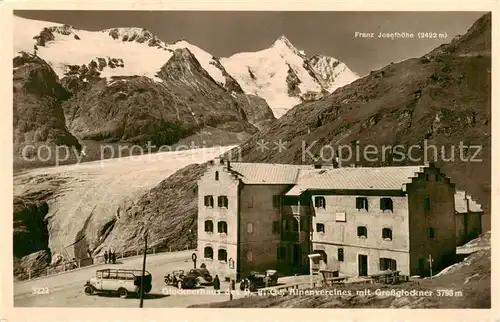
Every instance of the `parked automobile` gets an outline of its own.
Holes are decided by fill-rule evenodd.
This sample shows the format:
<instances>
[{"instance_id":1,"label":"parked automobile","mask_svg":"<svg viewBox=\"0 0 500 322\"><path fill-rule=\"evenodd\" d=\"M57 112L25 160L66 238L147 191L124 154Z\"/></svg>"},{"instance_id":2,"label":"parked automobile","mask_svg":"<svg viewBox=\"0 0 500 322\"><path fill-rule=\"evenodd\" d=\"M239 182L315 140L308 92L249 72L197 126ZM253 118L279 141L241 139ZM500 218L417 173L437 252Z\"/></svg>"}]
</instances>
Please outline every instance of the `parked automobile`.
<instances>
[{"instance_id":1,"label":"parked automobile","mask_svg":"<svg viewBox=\"0 0 500 322\"><path fill-rule=\"evenodd\" d=\"M84 286L84 291L86 295L93 295L97 293L117 293L122 298L126 298L130 294L140 294L142 270L132 269L102 269L96 271L96 275L86 282ZM144 275L144 293L149 293L152 288L152 276L147 270Z\"/></svg>"},{"instance_id":2,"label":"parked automobile","mask_svg":"<svg viewBox=\"0 0 500 322\"><path fill-rule=\"evenodd\" d=\"M172 285L177 287L181 289L191 289L197 287L201 285L213 285L213 279L209 271L205 268L198 268L196 269L192 269L187 272L183 270L175 270L170 274L165 275L164 280L166 285Z\"/></svg>"},{"instance_id":3,"label":"parked automobile","mask_svg":"<svg viewBox=\"0 0 500 322\"><path fill-rule=\"evenodd\" d=\"M269 269L263 273L254 271L250 272L247 277L242 279L240 283L240 290L244 290L247 289L252 292L256 291L258 288L262 288L267 287L276 286L278 281L278 275L276 270Z\"/></svg>"}]
</instances>

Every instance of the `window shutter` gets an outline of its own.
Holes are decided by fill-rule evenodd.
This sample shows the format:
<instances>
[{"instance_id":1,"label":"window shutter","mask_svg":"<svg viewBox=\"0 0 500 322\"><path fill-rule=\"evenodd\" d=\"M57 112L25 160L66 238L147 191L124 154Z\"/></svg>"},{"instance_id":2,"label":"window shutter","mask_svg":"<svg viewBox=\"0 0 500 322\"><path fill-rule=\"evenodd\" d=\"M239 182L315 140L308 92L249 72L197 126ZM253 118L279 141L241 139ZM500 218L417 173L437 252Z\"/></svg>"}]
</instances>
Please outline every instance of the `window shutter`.
<instances>
[{"instance_id":1,"label":"window shutter","mask_svg":"<svg viewBox=\"0 0 500 322\"><path fill-rule=\"evenodd\" d=\"M381 210L385 210L385 200L386 199L382 198L380 200L380 208Z\"/></svg>"},{"instance_id":2,"label":"window shutter","mask_svg":"<svg viewBox=\"0 0 500 322\"><path fill-rule=\"evenodd\" d=\"M204 199L204 205L207 206L208 206L208 199L207 198L209 197L205 196Z\"/></svg>"},{"instance_id":3,"label":"window shutter","mask_svg":"<svg viewBox=\"0 0 500 322\"><path fill-rule=\"evenodd\" d=\"M315 207L318 208L319 206L319 198L317 197L316 196L314 201L315 203Z\"/></svg>"}]
</instances>

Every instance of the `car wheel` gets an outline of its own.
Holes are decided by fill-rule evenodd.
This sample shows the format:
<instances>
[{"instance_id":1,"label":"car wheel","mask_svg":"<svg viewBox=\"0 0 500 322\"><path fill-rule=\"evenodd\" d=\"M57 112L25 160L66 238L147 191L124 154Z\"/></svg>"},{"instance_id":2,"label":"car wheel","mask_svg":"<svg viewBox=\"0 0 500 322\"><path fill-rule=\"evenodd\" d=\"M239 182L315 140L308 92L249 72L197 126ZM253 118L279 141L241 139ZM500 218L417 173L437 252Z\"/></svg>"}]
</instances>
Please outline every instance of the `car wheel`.
<instances>
[{"instance_id":1,"label":"car wheel","mask_svg":"<svg viewBox=\"0 0 500 322\"><path fill-rule=\"evenodd\" d=\"M118 291L120 297L123 298L127 298L128 294L128 291L124 288L120 288Z\"/></svg>"},{"instance_id":2,"label":"car wheel","mask_svg":"<svg viewBox=\"0 0 500 322\"><path fill-rule=\"evenodd\" d=\"M152 285L148 284L146 286L145 284L144 291L145 293L149 293L151 291L152 287Z\"/></svg>"},{"instance_id":3,"label":"car wheel","mask_svg":"<svg viewBox=\"0 0 500 322\"><path fill-rule=\"evenodd\" d=\"M185 284L186 286L186 288L190 289L194 287L195 283L194 280L190 279L188 280L187 280Z\"/></svg>"},{"instance_id":4,"label":"car wheel","mask_svg":"<svg viewBox=\"0 0 500 322\"><path fill-rule=\"evenodd\" d=\"M95 292L95 288L93 286L89 285L87 286L85 286L84 290L85 294L89 296L94 294Z\"/></svg>"}]
</instances>

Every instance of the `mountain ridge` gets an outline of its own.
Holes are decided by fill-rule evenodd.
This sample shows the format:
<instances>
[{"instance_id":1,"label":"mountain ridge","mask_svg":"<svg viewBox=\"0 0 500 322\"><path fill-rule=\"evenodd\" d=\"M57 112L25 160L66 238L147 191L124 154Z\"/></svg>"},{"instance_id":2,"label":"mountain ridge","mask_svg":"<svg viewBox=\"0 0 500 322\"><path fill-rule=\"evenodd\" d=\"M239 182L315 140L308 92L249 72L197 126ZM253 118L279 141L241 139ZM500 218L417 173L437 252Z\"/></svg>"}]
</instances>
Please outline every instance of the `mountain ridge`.
<instances>
[{"instance_id":1,"label":"mountain ridge","mask_svg":"<svg viewBox=\"0 0 500 322\"><path fill-rule=\"evenodd\" d=\"M288 85L285 73L279 81L269 82L270 75L256 71L256 78L248 84L242 84L246 79L249 70L243 70L244 76L240 75L241 71L234 67L242 62L231 62L231 58L238 54L225 58L218 58L185 40L179 40L171 44L165 42L149 30L138 27L109 28L98 31L88 31L57 23L32 20L15 16L15 29L21 36L15 38L14 51L34 52L47 61L61 78L67 71L69 65L78 65L87 64L98 57L114 57L123 61L125 65L113 69L105 67L102 73L108 80L113 76L146 76L160 82L155 75L159 68L170 59L174 50L183 47L191 50L203 67L216 82L228 90L241 89L247 94L259 96L265 99L278 118L297 103L316 98L360 77L343 64L343 69L331 70L322 65L312 66L319 75L327 75L321 81L311 77L312 72L305 70L303 65L309 65L304 51L299 50L282 34L267 50L272 50L276 56L278 51L289 50L303 61L293 63L293 71L301 77L300 93L293 91L292 98L288 97ZM268 91L262 90L263 84L273 84L274 88ZM292 63L288 62L280 62L279 67L284 68ZM272 91L280 93L276 98L270 95ZM63 55L59 54L70 51L73 55ZM38 37L34 44L32 37ZM285 104L278 103L285 98ZM20 33L16 30L27 28ZM148 57L146 65L143 57ZM273 73L281 73L277 68ZM275 60L280 58L270 57ZM336 84L338 77L340 82Z\"/></svg>"}]
</instances>

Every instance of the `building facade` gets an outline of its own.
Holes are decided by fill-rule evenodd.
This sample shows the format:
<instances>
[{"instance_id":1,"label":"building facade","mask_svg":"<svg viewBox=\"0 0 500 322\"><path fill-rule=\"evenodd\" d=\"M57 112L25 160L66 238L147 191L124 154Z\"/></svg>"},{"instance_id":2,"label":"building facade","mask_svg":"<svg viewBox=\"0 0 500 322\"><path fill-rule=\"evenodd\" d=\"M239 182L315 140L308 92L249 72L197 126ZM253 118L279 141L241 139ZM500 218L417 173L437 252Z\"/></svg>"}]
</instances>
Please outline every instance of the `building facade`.
<instances>
[{"instance_id":1,"label":"building facade","mask_svg":"<svg viewBox=\"0 0 500 322\"><path fill-rule=\"evenodd\" d=\"M482 220L483 210L480 204L464 191L457 191L455 195L455 202L456 218L455 216L456 227L457 245L463 245L479 236L482 232Z\"/></svg>"},{"instance_id":2,"label":"building facade","mask_svg":"<svg viewBox=\"0 0 500 322\"><path fill-rule=\"evenodd\" d=\"M411 167L343 168L249 163L231 163L214 160L198 183L198 257L222 279L239 279L252 271L264 271L268 269L276 269L283 273L308 273L309 254L318 252L322 255L327 267L344 275L366 276L390 269L399 271L405 275L428 275L431 268L436 271L453 259L458 241L464 230L475 231L477 221L470 216L458 215L455 206L456 197L454 184L432 164ZM457 221L466 218L467 225L461 224L461 230L457 228Z\"/></svg>"}]
</instances>

